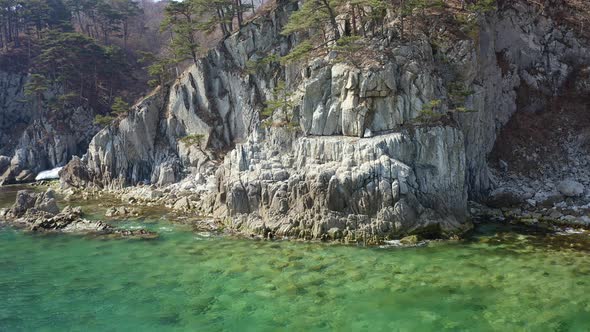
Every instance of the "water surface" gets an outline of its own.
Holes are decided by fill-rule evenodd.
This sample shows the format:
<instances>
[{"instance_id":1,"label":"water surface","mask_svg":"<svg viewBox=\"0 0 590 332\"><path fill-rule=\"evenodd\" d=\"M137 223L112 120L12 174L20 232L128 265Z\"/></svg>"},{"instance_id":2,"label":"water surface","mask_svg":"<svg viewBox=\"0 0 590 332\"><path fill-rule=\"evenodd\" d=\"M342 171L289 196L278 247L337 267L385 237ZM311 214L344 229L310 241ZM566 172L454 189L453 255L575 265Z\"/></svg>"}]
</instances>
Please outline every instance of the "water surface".
<instances>
[{"instance_id":1,"label":"water surface","mask_svg":"<svg viewBox=\"0 0 590 332\"><path fill-rule=\"evenodd\" d=\"M590 263L588 234L562 235L533 234L492 226L481 227L469 242L437 243L421 248L365 248L313 243L276 242L233 239L193 232L189 226L153 220L146 224L141 220L124 223L124 227L148 227L162 233L157 241L106 240L90 237L30 234L4 227L0 229L0 331L258 331L292 330L299 331L441 331L445 330L496 331L590 331Z\"/></svg>"}]
</instances>

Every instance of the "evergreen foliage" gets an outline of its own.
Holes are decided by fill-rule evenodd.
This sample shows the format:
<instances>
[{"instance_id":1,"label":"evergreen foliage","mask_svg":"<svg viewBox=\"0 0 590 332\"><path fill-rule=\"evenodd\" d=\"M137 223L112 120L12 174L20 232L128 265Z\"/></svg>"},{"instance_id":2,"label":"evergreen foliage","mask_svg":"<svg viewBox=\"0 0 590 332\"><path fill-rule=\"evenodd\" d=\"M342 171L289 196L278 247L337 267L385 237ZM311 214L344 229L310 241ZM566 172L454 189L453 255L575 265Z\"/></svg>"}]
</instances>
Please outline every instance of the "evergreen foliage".
<instances>
[{"instance_id":1,"label":"evergreen foliage","mask_svg":"<svg viewBox=\"0 0 590 332\"><path fill-rule=\"evenodd\" d=\"M165 9L165 17L161 25L161 31L171 30L172 36L170 47L174 55L180 60L191 59L196 63L199 46L196 39L197 23L194 16L198 8L196 1L185 1L181 2L171 2Z\"/></svg>"},{"instance_id":2,"label":"evergreen foliage","mask_svg":"<svg viewBox=\"0 0 590 332\"><path fill-rule=\"evenodd\" d=\"M289 125L292 121L293 110L297 104L292 99L293 93L288 91L288 88L284 80L279 80L273 92L273 98L266 101L265 106L261 114L264 120L263 125L270 126L277 115L283 118L279 120L281 125Z\"/></svg>"}]
</instances>

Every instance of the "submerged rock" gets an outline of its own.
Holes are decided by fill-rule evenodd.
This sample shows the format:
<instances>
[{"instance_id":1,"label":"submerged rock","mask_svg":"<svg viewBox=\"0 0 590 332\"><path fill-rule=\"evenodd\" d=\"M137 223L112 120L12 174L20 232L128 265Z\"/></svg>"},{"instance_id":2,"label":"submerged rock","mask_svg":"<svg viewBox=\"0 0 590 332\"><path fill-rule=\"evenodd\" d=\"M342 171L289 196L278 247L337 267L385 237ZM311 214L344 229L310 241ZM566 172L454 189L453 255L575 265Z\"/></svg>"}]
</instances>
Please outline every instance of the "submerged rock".
<instances>
[{"instance_id":1,"label":"submerged rock","mask_svg":"<svg viewBox=\"0 0 590 332\"><path fill-rule=\"evenodd\" d=\"M114 217L120 218L123 217L135 216L135 217L140 215L140 211L138 209L134 208L122 207L112 207L108 209L105 213L105 217L113 218Z\"/></svg>"}]
</instances>

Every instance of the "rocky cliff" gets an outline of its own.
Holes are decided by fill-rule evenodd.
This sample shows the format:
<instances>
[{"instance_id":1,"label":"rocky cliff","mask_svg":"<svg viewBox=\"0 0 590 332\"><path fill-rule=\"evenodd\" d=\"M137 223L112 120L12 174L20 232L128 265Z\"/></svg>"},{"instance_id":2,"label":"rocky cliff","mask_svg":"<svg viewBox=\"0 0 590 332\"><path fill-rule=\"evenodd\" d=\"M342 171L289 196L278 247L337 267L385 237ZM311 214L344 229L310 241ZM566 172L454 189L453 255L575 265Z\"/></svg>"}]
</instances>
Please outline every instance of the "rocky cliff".
<instances>
[{"instance_id":1,"label":"rocky cliff","mask_svg":"<svg viewBox=\"0 0 590 332\"><path fill-rule=\"evenodd\" d=\"M93 124L94 113L90 110L78 108L52 112L47 111L45 106L40 108L32 101L30 96L25 95L25 86L29 78L27 74L0 70L0 185L34 180L36 174L42 171L65 165L71 160L72 156L84 154L91 139L98 130ZM55 87L46 93L46 102L59 88Z\"/></svg>"},{"instance_id":2,"label":"rocky cliff","mask_svg":"<svg viewBox=\"0 0 590 332\"><path fill-rule=\"evenodd\" d=\"M484 198L494 186L488 165L488 158L500 130L517 110L525 112L545 107L548 97L560 92L578 68L589 63L586 49L568 26L558 24L552 16L525 0L502 4L499 11L481 19L475 39L443 30L436 41L422 35L411 42L400 43L393 28L381 38L373 38L368 46L378 56L356 65L344 64L335 53L314 57L305 63L285 67L273 62L263 62L252 71L250 65L271 54L285 55L296 42L295 38L282 36L280 32L295 4L279 0L276 9L253 21L212 50L168 88L162 88L136 105L129 117L97 134L91 142L87 158L80 164L88 178L81 182L66 174L63 180L71 185L88 181L103 187L114 188L145 183L163 186L183 180L197 182L200 196L195 205L202 211L227 220L228 226L262 234L311 238L384 238L419 233L437 236L459 233L470 227L467 218L467 200ZM296 104L288 122L278 115L262 123L260 114L266 100L271 99L279 78L285 79ZM440 105L438 113L444 120L423 121L421 111L435 99ZM472 112L457 112L453 106L457 85L468 92L461 103Z\"/></svg>"}]
</instances>

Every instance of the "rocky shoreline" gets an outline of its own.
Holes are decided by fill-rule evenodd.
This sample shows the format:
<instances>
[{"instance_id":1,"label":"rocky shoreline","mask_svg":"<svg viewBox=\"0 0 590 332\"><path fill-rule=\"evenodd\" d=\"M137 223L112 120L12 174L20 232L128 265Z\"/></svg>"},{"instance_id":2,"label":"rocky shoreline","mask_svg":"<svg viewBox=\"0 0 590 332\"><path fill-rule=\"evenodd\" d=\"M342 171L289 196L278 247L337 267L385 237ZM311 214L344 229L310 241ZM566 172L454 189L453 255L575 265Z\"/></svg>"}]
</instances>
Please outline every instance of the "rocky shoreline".
<instances>
[{"instance_id":1,"label":"rocky shoreline","mask_svg":"<svg viewBox=\"0 0 590 332\"><path fill-rule=\"evenodd\" d=\"M102 189L94 187L83 189L68 188L64 189L56 182L40 182L32 185L37 191L46 187L50 188L43 192L35 192L24 190L18 192L16 201L12 208L0 210L0 220L4 219L5 224L35 232L52 233L87 234L111 238L150 239L158 238L158 234L143 229L135 230L118 229L102 221L84 219L81 206L73 208L68 206L61 210L57 206L57 200L78 204L85 202L96 203L104 213L104 219L114 222L119 220L140 219L146 215L146 208L158 211L152 215L166 216L167 220L174 223L191 224L194 232L202 232L251 239L305 241L318 241L351 245L390 247L413 247L427 245L433 241L448 240L459 240L472 229L470 228L459 234L443 237L417 233L399 236L391 235L379 236L343 231L339 229L329 229L323 236L307 237L292 233L283 233L266 226L255 228L242 224L230 219L217 217L203 213L202 188L186 180L169 186L163 187L144 185L119 189ZM470 201L468 207L469 214L467 217L470 225L493 222L502 225L518 225L533 230L538 229L557 234L561 233L582 232L590 230L590 225L587 221L587 207L575 205L584 201L587 196L569 197L561 195L562 200L545 201L533 206L525 200L516 205L514 199L511 207L496 207L500 196L492 196L495 200L486 205ZM504 192L502 197L507 198Z\"/></svg>"},{"instance_id":2,"label":"rocky shoreline","mask_svg":"<svg viewBox=\"0 0 590 332\"><path fill-rule=\"evenodd\" d=\"M4 209L0 210L0 221L21 228L34 232L43 233L61 233L91 235L113 238L142 239L154 239L158 238L158 234L144 229L133 230L119 229L101 221L83 219L82 207L73 207L67 206L60 210L57 204L56 194L54 190L48 189L47 191L39 193L27 190L22 190L18 192L14 205L9 209Z\"/></svg>"},{"instance_id":3,"label":"rocky shoreline","mask_svg":"<svg viewBox=\"0 0 590 332\"><path fill-rule=\"evenodd\" d=\"M519 132L523 126L509 123L521 113L537 118L548 112L547 123L551 125L562 117L561 99L582 101L568 105L576 110L568 121L554 130L557 136L568 136L567 148L580 145L571 153L588 156L585 126L572 126L587 116L579 110L590 90L590 59L586 41L550 11L540 14L536 6L526 1L509 2L477 20L477 38L446 27L434 35L416 33L411 42L398 37L393 16L381 35L365 39L364 47L372 55L353 63L344 61L336 49L287 66L272 60L288 54L299 42L296 36L284 36L280 32L297 6L291 2L280 0L274 8L244 25L199 59L171 84L160 87L133 106L127 115L94 135L83 158L74 157L60 172L60 187L66 199L110 193L121 202L108 207L108 218L125 218L137 215L134 205L164 207L188 216L209 219L211 227L262 238L282 238L374 244L415 236L419 239L458 238L473 227L473 221L483 218L588 227L590 207L585 191L590 182L579 178L589 161L582 158L559 172L545 172L526 178L504 172L509 164L492 165L491 155L502 160L514 147L509 143L522 136L519 155L529 159L530 169L543 162L540 151L528 151L526 147L539 136ZM273 100L280 81L291 91L289 109L264 116L266 105ZM508 160L515 165L528 164L517 158ZM10 159L0 158L5 169Z\"/></svg>"},{"instance_id":4,"label":"rocky shoreline","mask_svg":"<svg viewBox=\"0 0 590 332\"><path fill-rule=\"evenodd\" d=\"M399 235L370 236L362 233L344 232L340 229L330 229L323 235L316 237L290 233L282 233L262 223L263 227L254 227L229 218L221 218L209 213L205 213L202 207L205 202L202 198L207 196L195 180L187 179L169 186L161 187L153 185L142 185L117 189L102 189L94 187L90 189L57 189L66 200L76 197L82 197L86 200L100 199L108 196L121 202L109 205L105 216L109 218L122 219L135 217L141 214L141 209L145 207L156 208L164 208L176 214L176 220L199 218L198 226L195 230L204 230L238 237L273 240L287 240L320 241L336 243L376 246L421 246L433 240L459 240L472 229L472 225L490 222L519 225L533 229L543 229L553 233L566 232L573 229L590 230L590 225L584 217L585 210L579 209L572 205L567 205L580 213L574 215L561 207L574 201L581 202L583 198L559 200L552 205L547 202L534 206L524 204L499 207L469 201L467 219L470 226L462 232L443 237L426 233L419 233ZM559 211L563 216L555 219L555 211Z\"/></svg>"}]
</instances>

